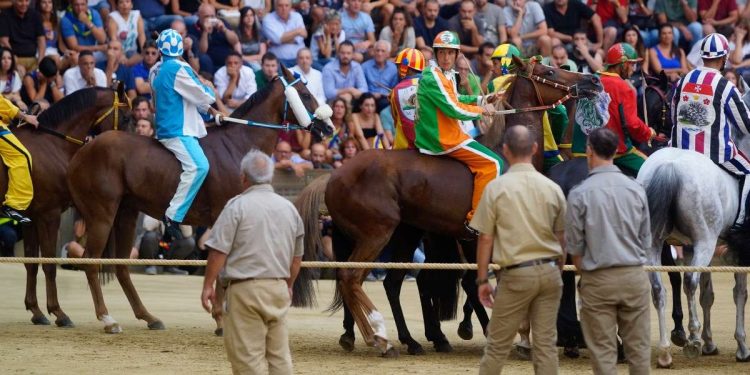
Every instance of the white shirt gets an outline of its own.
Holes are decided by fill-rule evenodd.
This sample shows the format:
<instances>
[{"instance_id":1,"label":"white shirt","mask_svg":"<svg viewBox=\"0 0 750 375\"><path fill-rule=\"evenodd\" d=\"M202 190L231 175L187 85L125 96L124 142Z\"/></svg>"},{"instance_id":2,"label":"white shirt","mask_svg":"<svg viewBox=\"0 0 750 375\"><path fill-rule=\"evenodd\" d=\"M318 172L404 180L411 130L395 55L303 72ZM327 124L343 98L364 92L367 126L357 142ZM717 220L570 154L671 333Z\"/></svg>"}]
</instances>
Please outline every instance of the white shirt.
<instances>
[{"instance_id":1,"label":"white shirt","mask_svg":"<svg viewBox=\"0 0 750 375\"><path fill-rule=\"evenodd\" d=\"M238 81L237 86L232 95L232 99L244 101L257 91L257 88L255 79L255 75L252 69L243 65L240 69L240 77ZM219 94L222 98L226 91L230 82L230 78L227 73L226 67L224 66L217 71L214 76L214 83Z\"/></svg>"},{"instance_id":2,"label":"white shirt","mask_svg":"<svg viewBox=\"0 0 750 375\"><path fill-rule=\"evenodd\" d=\"M290 69L300 74L306 81L306 85L311 94L316 98L319 105L322 105L326 103L326 98L325 93L323 88L323 84L322 73L318 70L311 67L309 71L306 73L297 65L296 65Z\"/></svg>"},{"instance_id":3,"label":"white shirt","mask_svg":"<svg viewBox=\"0 0 750 375\"><path fill-rule=\"evenodd\" d=\"M67 70L63 75L64 82L65 94L69 95L76 91L87 87L88 85L84 78L81 76L80 68L77 66ZM101 87L106 87L106 74L100 69L94 67L94 71L96 86Z\"/></svg>"}]
</instances>

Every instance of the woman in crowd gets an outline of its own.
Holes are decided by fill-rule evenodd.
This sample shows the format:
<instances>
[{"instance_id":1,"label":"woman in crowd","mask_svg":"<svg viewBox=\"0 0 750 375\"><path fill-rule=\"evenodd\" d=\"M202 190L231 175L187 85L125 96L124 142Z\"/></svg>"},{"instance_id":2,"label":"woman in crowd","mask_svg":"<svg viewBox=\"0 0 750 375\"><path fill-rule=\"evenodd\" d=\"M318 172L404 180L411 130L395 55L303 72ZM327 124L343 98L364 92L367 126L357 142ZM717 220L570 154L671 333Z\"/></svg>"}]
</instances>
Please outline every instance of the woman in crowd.
<instances>
[{"instance_id":1,"label":"woman in crowd","mask_svg":"<svg viewBox=\"0 0 750 375\"><path fill-rule=\"evenodd\" d=\"M240 41L240 45L244 63L255 71L261 70L261 58L266 53L267 47L263 36L260 30L260 21L254 9L250 7L243 7L240 11L240 21L238 33Z\"/></svg>"},{"instance_id":2,"label":"woman in crowd","mask_svg":"<svg viewBox=\"0 0 750 375\"><path fill-rule=\"evenodd\" d=\"M355 137L359 141L361 149L365 150L371 148L382 148L389 149L393 139L384 130L379 116L376 111L376 102L374 96L370 93L364 93L357 101L357 106L352 117L350 132L349 133ZM364 142L361 141L364 137Z\"/></svg>"},{"instance_id":3,"label":"woman in crowd","mask_svg":"<svg viewBox=\"0 0 750 375\"><path fill-rule=\"evenodd\" d=\"M636 72L642 72L648 75L649 73L649 54L644 43L641 32L638 27L634 25L631 25L624 28L619 42L627 43L633 46L639 57L643 59Z\"/></svg>"},{"instance_id":4,"label":"woman in crowd","mask_svg":"<svg viewBox=\"0 0 750 375\"><path fill-rule=\"evenodd\" d=\"M390 25L384 27L380 32L379 39L387 42L391 44L391 57L396 57L397 54L405 48L415 48L415 32L413 27L411 18L405 9L396 9L392 15Z\"/></svg>"},{"instance_id":5,"label":"woman in crowd","mask_svg":"<svg viewBox=\"0 0 750 375\"><path fill-rule=\"evenodd\" d=\"M16 68L15 60L12 52L9 48L0 47L0 94L9 100L23 111L27 111L27 106L22 100L20 93L22 86L22 80Z\"/></svg>"},{"instance_id":6,"label":"woman in crowd","mask_svg":"<svg viewBox=\"0 0 750 375\"><path fill-rule=\"evenodd\" d=\"M724 77L735 85L740 93L740 95L744 95L746 92L747 83L740 81L740 77L734 69L727 69L724 73Z\"/></svg>"},{"instance_id":7,"label":"woman in crowd","mask_svg":"<svg viewBox=\"0 0 750 375\"><path fill-rule=\"evenodd\" d=\"M310 43L311 51L313 58L313 68L322 70L323 66L336 57L336 52L340 43L345 40L345 33L341 26L340 14L334 11L329 11L326 16L323 26L313 34Z\"/></svg>"},{"instance_id":8,"label":"woman in crowd","mask_svg":"<svg viewBox=\"0 0 750 375\"><path fill-rule=\"evenodd\" d=\"M54 9L53 0L38 0L36 8L42 20L46 46L45 55L53 58L59 69L67 69L68 67L77 65L77 52L68 49L62 40L62 36L59 32L59 22L57 14Z\"/></svg>"},{"instance_id":9,"label":"woman in crowd","mask_svg":"<svg viewBox=\"0 0 750 375\"><path fill-rule=\"evenodd\" d=\"M357 141L351 138L347 138L341 145L343 151L342 156L342 160L334 162L334 168L339 168L345 163L355 157L357 153L361 151L361 150Z\"/></svg>"},{"instance_id":10,"label":"woman in crowd","mask_svg":"<svg viewBox=\"0 0 750 375\"><path fill-rule=\"evenodd\" d=\"M680 76L686 74L690 69L686 59L685 53L675 45L672 25L668 24L660 25L659 32L659 43L649 50L649 55L650 71L655 74L663 70L672 81L678 81Z\"/></svg>"},{"instance_id":11,"label":"woman in crowd","mask_svg":"<svg viewBox=\"0 0 750 375\"><path fill-rule=\"evenodd\" d=\"M58 68L53 56L46 56L39 62L37 70L27 73L23 80L23 88L21 92L22 99L27 106L31 106L34 103L38 103L41 110L45 110L52 104L64 98L62 77L58 73Z\"/></svg>"},{"instance_id":12,"label":"woman in crowd","mask_svg":"<svg viewBox=\"0 0 750 375\"><path fill-rule=\"evenodd\" d=\"M729 57L729 61L739 76L743 77L746 82L750 83L750 36L748 35L750 30L750 19L744 19L738 23L730 40L730 50L732 51ZM750 9L749 5L747 9Z\"/></svg>"},{"instance_id":13,"label":"woman in crowd","mask_svg":"<svg viewBox=\"0 0 750 375\"><path fill-rule=\"evenodd\" d=\"M347 139L350 125L350 116L347 104L345 100L337 96L333 101L331 106L333 111L332 113L331 120L335 129L331 136L325 138L323 141L327 148L327 158L329 162L339 161L342 159L341 144Z\"/></svg>"},{"instance_id":14,"label":"woman in crowd","mask_svg":"<svg viewBox=\"0 0 750 375\"><path fill-rule=\"evenodd\" d=\"M132 0L116 0L117 10L110 13L107 26L108 36L110 40L119 40L122 45L123 54L126 60L124 64L129 67L133 66L140 62L142 57L139 51L146 42L146 38L143 21L139 10L133 10L133 5Z\"/></svg>"}]
</instances>

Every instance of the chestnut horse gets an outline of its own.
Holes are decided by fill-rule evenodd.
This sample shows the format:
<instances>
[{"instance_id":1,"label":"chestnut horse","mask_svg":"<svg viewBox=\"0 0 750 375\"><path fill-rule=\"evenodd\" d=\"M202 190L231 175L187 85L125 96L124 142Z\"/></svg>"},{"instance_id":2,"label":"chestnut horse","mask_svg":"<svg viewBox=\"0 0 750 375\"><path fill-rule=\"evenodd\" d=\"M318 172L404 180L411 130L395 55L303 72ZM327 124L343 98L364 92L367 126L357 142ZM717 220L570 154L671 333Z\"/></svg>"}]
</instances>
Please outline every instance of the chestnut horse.
<instances>
[{"instance_id":1,"label":"chestnut horse","mask_svg":"<svg viewBox=\"0 0 750 375\"><path fill-rule=\"evenodd\" d=\"M27 212L33 222L23 228L25 257L55 257L61 213L70 206L71 200L65 178L69 160L81 147L85 138L90 135L96 135L104 131L115 129L127 130L133 127L129 102L128 102L121 82L116 90L105 88L87 88L72 93L50 107L38 116L40 126L36 129L30 126L12 129L14 133L29 151L32 156L33 166L31 174L34 192L34 198ZM62 327L73 327L73 323L60 307L57 296L56 277L56 264L42 265L46 280L47 312L56 316L55 325ZM38 305L36 290L38 264L26 264L27 277L25 303L26 309L32 312L31 322L38 325L50 325L49 321ZM3 195L7 188L7 173L5 169L0 175L0 190Z\"/></svg>"},{"instance_id":2,"label":"chestnut horse","mask_svg":"<svg viewBox=\"0 0 750 375\"><path fill-rule=\"evenodd\" d=\"M313 229L317 226L319 197L325 193L325 201L334 223L333 241L336 259L357 262L369 262L375 260L397 230L408 232L399 234L395 240L401 241L400 247L413 250L425 231L455 238L470 238L463 224L471 203L472 175L463 164L450 158L427 156L414 151L392 151L372 150L363 153L331 174L327 182L322 178L308 187L309 199L298 202L306 227L306 252L314 252L319 239L319 232ZM542 105L581 95L592 96L601 91L601 85L597 77L555 69L535 63L528 63L515 58L518 74L509 94L510 103L518 112L506 116L505 121L510 124L524 124L541 128L542 112L532 108L536 102ZM350 311L366 342L377 346L384 355L397 355L397 350L387 341L385 322L361 286L365 274L362 270L340 269L337 274L337 292L331 308L335 310L344 304ZM499 152L499 129L493 129L483 143ZM475 260L475 249L464 248L464 254L471 263ZM475 287L469 296L474 306L480 307ZM542 166L542 153L534 156L534 164L540 171ZM537 144L543 144L542 131L537 129ZM408 245L400 238L407 234L412 244Z\"/></svg>"},{"instance_id":3,"label":"chestnut horse","mask_svg":"<svg viewBox=\"0 0 750 375\"><path fill-rule=\"evenodd\" d=\"M154 217L162 217L178 184L181 168L177 159L156 140L132 134L110 132L98 137L73 157L68 173L68 182L74 203L87 224L88 241L84 257L101 257L111 232L116 253L114 257L127 258L134 241L136 221L139 211ZM210 171L185 219L186 224L211 226L229 199L241 193L240 164L242 157L251 149L259 149L268 154L273 151L278 135L277 130L239 124L228 124L223 126L208 128L208 135L199 141L209 161ZM284 68L282 72L286 80L277 77L265 88L257 92L233 113L233 117L254 121L257 125L282 124L286 118L294 119L295 102L286 100L285 90L298 93L304 109L311 113L319 106L306 87ZM150 329L164 329L163 323L147 311L140 300L131 280L127 266L115 266L115 272L137 318L146 321ZM106 333L121 333L119 325L109 314L105 305L99 281L97 266L86 267L86 274L94 302L97 319L104 323ZM310 292L294 292L294 306L310 306L313 301L305 298ZM314 131L330 132L329 126L315 118L311 126ZM299 277L303 281L309 275L306 269ZM310 281L297 284L311 288Z\"/></svg>"}]
</instances>

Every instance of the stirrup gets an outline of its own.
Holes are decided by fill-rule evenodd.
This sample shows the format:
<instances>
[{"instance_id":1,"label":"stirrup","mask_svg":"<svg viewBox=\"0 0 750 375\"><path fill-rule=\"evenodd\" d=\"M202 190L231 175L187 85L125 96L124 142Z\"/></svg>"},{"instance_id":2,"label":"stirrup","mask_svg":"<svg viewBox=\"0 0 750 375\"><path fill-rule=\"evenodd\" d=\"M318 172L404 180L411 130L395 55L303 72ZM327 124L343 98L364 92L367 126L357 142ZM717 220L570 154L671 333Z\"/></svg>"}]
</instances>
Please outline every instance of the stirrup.
<instances>
[{"instance_id":1,"label":"stirrup","mask_svg":"<svg viewBox=\"0 0 750 375\"><path fill-rule=\"evenodd\" d=\"M464 226L466 231L473 237L478 237L480 234L480 232L476 229L470 226L470 223L467 221L465 221Z\"/></svg>"},{"instance_id":2,"label":"stirrup","mask_svg":"<svg viewBox=\"0 0 750 375\"><path fill-rule=\"evenodd\" d=\"M8 218L17 222L20 224L27 224L31 223L31 219L21 213L17 210L9 206L4 205L0 211L0 216Z\"/></svg>"},{"instance_id":3,"label":"stirrup","mask_svg":"<svg viewBox=\"0 0 750 375\"><path fill-rule=\"evenodd\" d=\"M163 239L168 242L185 239L183 235L180 228L180 223L175 221L171 219L165 215L162 221L163 221L165 227Z\"/></svg>"}]
</instances>

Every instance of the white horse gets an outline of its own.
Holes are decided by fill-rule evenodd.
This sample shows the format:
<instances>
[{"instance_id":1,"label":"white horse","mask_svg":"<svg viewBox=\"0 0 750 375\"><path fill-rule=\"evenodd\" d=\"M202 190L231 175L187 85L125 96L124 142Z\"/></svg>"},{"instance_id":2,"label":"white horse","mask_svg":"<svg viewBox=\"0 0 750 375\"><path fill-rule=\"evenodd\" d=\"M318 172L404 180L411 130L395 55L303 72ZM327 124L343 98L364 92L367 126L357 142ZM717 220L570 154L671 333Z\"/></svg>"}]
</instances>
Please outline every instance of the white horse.
<instances>
[{"instance_id":1,"label":"white horse","mask_svg":"<svg viewBox=\"0 0 750 375\"><path fill-rule=\"evenodd\" d=\"M720 237L728 241L729 248L735 251L741 250L741 245L748 246L726 237L737 216L739 201L739 181L721 169L707 157L696 152L672 148L665 148L651 155L641 168L637 179L646 189L651 217L652 243L649 255L651 264L659 266L662 243L669 237L676 239L684 244L694 244L694 255L691 264L695 266L708 266ZM712 339L710 323L710 310L714 297L709 274L685 273L684 289L687 296L689 311L689 338L684 350L687 357L696 357L702 353L706 355L718 354L718 350ZM672 361L665 318L666 293L659 273L650 273L650 279L652 286L653 302L658 312L660 334L659 351L657 362L658 367L671 367ZM747 275L735 274L734 300L737 308L735 338L737 342L736 360L743 362L750 360L750 352L745 342L744 310L747 299ZM701 327L698 317L695 294L700 279L701 288L700 303L703 310L704 325L701 337L704 342L703 347L697 333Z\"/></svg>"}]
</instances>

